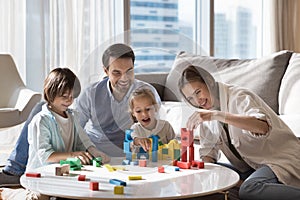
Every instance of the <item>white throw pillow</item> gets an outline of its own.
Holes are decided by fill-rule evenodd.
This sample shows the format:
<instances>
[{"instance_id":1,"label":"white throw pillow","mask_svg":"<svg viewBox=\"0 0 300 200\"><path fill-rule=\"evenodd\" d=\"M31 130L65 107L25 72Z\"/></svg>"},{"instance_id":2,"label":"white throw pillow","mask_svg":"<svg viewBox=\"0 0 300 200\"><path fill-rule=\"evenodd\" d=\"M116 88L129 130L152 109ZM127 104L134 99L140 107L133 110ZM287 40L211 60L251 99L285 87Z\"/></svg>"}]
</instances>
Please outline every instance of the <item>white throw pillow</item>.
<instances>
[{"instance_id":1,"label":"white throw pillow","mask_svg":"<svg viewBox=\"0 0 300 200\"><path fill-rule=\"evenodd\" d=\"M292 114L300 114L300 105L299 107L300 99L300 53L293 53L286 71L284 75L282 80L281 85L279 92L279 114L283 115Z\"/></svg>"}]
</instances>

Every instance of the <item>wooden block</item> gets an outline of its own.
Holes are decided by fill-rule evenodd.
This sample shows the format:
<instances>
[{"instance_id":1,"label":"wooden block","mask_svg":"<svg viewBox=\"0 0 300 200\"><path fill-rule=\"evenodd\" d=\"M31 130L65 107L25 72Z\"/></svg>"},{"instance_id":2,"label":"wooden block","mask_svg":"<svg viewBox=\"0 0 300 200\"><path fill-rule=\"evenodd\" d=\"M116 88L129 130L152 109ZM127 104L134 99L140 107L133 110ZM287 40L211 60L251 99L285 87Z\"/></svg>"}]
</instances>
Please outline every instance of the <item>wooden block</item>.
<instances>
[{"instance_id":1,"label":"wooden block","mask_svg":"<svg viewBox=\"0 0 300 200\"><path fill-rule=\"evenodd\" d=\"M114 194L118 194L121 195L119 194L124 194L124 186L115 186L114 189Z\"/></svg>"},{"instance_id":2,"label":"wooden block","mask_svg":"<svg viewBox=\"0 0 300 200\"><path fill-rule=\"evenodd\" d=\"M39 173L26 173L26 175L25 173L26 177L30 177L39 178L41 177L41 174Z\"/></svg>"},{"instance_id":3,"label":"wooden block","mask_svg":"<svg viewBox=\"0 0 300 200\"><path fill-rule=\"evenodd\" d=\"M126 186L126 182L125 182L121 180L115 179L111 179L110 178L109 183L116 185L119 185Z\"/></svg>"},{"instance_id":4,"label":"wooden block","mask_svg":"<svg viewBox=\"0 0 300 200\"><path fill-rule=\"evenodd\" d=\"M176 166L166 166L165 169L165 173L167 171L172 172L176 171L180 171L180 168Z\"/></svg>"},{"instance_id":5,"label":"wooden block","mask_svg":"<svg viewBox=\"0 0 300 200\"><path fill-rule=\"evenodd\" d=\"M193 168L202 169L204 168L204 162L202 161L192 161L191 167Z\"/></svg>"},{"instance_id":6,"label":"wooden block","mask_svg":"<svg viewBox=\"0 0 300 200\"><path fill-rule=\"evenodd\" d=\"M55 175L58 176L63 176L65 174L69 174L70 169L70 165L68 164L64 164L61 166L59 166L55 168Z\"/></svg>"},{"instance_id":7,"label":"wooden block","mask_svg":"<svg viewBox=\"0 0 300 200\"><path fill-rule=\"evenodd\" d=\"M78 177L78 181L85 181L86 179L86 175L79 175Z\"/></svg>"},{"instance_id":8,"label":"wooden block","mask_svg":"<svg viewBox=\"0 0 300 200\"><path fill-rule=\"evenodd\" d=\"M128 176L128 179L131 180L142 180L142 176L134 175L130 176Z\"/></svg>"},{"instance_id":9,"label":"wooden block","mask_svg":"<svg viewBox=\"0 0 300 200\"><path fill-rule=\"evenodd\" d=\"M145 160L139 160L139 166L142 167L146 167L147 165L147 161Z\"/></svg>"},{"instance_id":10,"label":"wooden block","mask_svg":"<svg viewBox=\"0 0 300 200\"><path fill-rule=\"evenodd\" d=\"M165 171L163 166L159 166L161 167L158 167L158 172L160 173L164 173Z\"/></svg>"},{"instance_id":11,"label":"wooden block","mask_svg":"<svg viewBox=\"0 0 300 200\"><path fill-rule=\"evenodd\" d=\"M182 169L190 169L191 165L191 164L192 163L188 162L177 161L177 166Z\"/></svg>"},{"instance_id":12,"label":"wooden block","mask_svg":"<svg viewBox=\"0 0 300 200\"><path fill-rule=\"evenodd\" d=\"M97 182L90 182L89 186L90 190L97 191L99 190L99 183Z\"/></svg>"},{"instance_id":13,"label":"wooden block","mask_svg":"<svg viewBox=\"0 0 300 200\"><path fill-rule=\"evenodd\" d=\"M177 164L178 160L173 160L172 162L172 166L177 166Z\"/></svg>"},{"instance_id":14,"label":"wooden block","mask_svg":"<svg viewBox=\"0 0 300 200\"><path fill-rule=\"evenodd\" d=\"M109 172L111 172L115 171L112 166L108 164L104 164L104 168L105 166L106 168Z\"/></svg>"}]
</instances>

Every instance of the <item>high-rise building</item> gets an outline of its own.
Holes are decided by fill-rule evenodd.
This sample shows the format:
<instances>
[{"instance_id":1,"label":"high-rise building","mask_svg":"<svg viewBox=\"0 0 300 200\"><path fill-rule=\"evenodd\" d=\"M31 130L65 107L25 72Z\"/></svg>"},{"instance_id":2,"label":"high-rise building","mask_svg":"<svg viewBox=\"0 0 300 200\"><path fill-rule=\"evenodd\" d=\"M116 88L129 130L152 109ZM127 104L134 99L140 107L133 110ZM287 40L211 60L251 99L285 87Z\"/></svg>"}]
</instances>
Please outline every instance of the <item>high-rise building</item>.
<instances>
[{"instance_id":1,"label":"high-rise building","mask_svg":"<svg viewBox=\"0 0 300 200\"><path fill-rule=\"evenodd\" d=\"M214 37L214 56L222 58L238 58L242 59L249 58L256 58L256 38L257 40L256 32L256 28L252 22L252 13L249 9L238 6L238 7L233 8L229 14L223 13L215 13Z\"/></svg>"},{"instance_id":2,"label":"high-rise building","mask_svg":"<svg viewBox=\"0 0 300 200\"><path fill-rule=\"evenodd\" d=\"M130 3L130 15L131 27L130 41L136 55L135 70L137 72L145 72L147 68L151 71L168 71L171 67L178 50L179 36L178 11L178 0L132 0Z\"/></svg>"}]
</instances>

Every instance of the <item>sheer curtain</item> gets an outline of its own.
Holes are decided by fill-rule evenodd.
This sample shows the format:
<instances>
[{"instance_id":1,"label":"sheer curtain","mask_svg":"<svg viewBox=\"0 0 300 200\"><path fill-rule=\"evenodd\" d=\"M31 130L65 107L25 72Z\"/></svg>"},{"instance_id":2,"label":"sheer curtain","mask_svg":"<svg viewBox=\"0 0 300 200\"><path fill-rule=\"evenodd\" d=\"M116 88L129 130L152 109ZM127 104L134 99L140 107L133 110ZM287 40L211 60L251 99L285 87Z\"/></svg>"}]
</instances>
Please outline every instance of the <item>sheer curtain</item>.
<instances>
[{"instance_id":1,"label":"sheer curtain","mask_svg":"<svg viewBox=\"0 0 300 200\"><path fill-rule=\"evenodd\" d=\"M115 33L114 26L114 16L113 1L109 0L70 1L64 0L58 0L56 1L49 1L49 37L45 39L49 40L49 53L49 70L58 66L66 66L72 68L79 77L83 87L92 82L101 78L102 69L101 62L102 55L101 50L105 49L108 42Z\"/></svg>"},{"instance_id":2,"label":"sheer curtain","mask_svg":"<svg viewBox=\"0 0 300 200\"><path fill-rule=\"evenodd\" d=\"M83 88L95 81L100 79L103 74L102 64L101 60L104 49L113 42L122 41L116 39L115 14L115 1L109 0L85 0L81 1L59 0L49 1L27 0L27 42L32 44L27 44L27 60L28 70L34 71L38 70L39 74L43 74L41 78L35 76L30 78L34 88L38 82L40 91L43 83L42 81L49 72L51 70L56 67L70 67L78 76L81 82ZM37 69L37 65L42 67Z\"/></svg>"},{"instance_id":3,"label":"sheer curtain","mask_svg":"<svg viewBox=\"0 0 300 200\"><path fill-rule=\"evenodd\" d=\"M273 35L271 44L273 45L272 48L273 51L277 51L286 49L291 50L296 52L300 52L300 11L299 13L300 7L300 0L273 0L272 5L272 28Z\"/></svg>"},{"instance_id":4,"label":"sheer curtain","mask_svg":"<svg viewBox=\"0 0 300 200\"><path fill-rule=\"evenodd\" d=\"M20 74L24 82L26 83L26 71L25 58L26 60L25 51L25 42L26 20L25 22L26 16L26 11L25 9L26 1L20 0L9 0L11 1L4 0L0 0L0 30L1 28L0 35L0 53L7 53L12 55L16 64Z\"/></svg>"},{"instance_id":5,"label":"sheer curtain","mask_svg":"<svg viewBox=\"0 0 300 200\"><path fill-rule=\"evenodd\" d=\"M26 29L26 11L25 7L26 1L20 0L9 0L11 1L4 0L0 0L0 53L12 55L22 79L26 84L26 50L25 43L26 39L25 35ZM22 124L6 129L0 129L0 133L1 137L0 142L0 165L2 166L6 164L6 161L14 146L16 142L23 124Z\"/></svg>"}]
</instances>

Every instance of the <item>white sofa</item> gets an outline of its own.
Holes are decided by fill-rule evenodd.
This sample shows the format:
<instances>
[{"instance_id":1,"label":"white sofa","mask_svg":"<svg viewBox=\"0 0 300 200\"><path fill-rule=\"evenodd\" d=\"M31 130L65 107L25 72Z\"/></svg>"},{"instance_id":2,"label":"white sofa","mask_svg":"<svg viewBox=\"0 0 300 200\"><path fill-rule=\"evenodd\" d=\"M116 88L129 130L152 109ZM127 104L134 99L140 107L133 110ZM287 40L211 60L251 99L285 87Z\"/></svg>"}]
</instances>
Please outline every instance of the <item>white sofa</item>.
<instances>
[{"instance_id":1,"label":"white sofa","mask_svg":"<svg viewBox=\"0 0 300 200\"><path fill-rule=\"evenodd\" d=\"M193 111L187 104L181 101L182 98L178 90L177 83L183 68L190 64L206 68L219 81L238 85L249 88L260 96L283 120L300 139L300 54L285 50L273 54L259 59L221 59L210 57L195 55L191 55L183 52L177 55L171 70L169 73L159 73L137 74L135 78L151 83L157 90L160 95L163 102L161 114L161 117L167 120L171 123L178 135L181 127L185 127L185 123ZM196 138L198 133L194 133Z\"/></svg>"}]
</instances>

